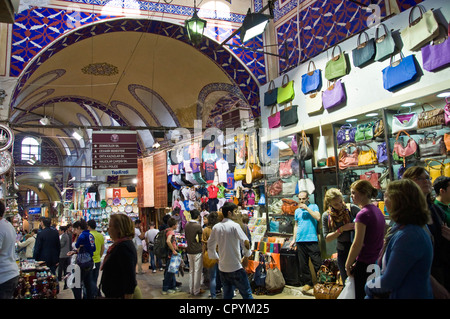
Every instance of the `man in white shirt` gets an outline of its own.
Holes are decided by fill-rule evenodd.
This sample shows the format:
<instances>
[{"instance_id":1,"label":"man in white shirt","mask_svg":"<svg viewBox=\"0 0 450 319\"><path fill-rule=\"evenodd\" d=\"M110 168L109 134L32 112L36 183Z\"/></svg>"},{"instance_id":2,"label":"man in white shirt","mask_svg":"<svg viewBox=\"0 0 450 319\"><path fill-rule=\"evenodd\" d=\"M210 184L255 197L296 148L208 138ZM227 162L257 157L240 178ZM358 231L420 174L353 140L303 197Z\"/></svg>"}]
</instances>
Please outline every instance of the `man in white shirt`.
<instances>
[{"instance_id":1,"label":"man in white shirt","mask_svg":"<svg viewBox=\"0 0 450 319\"><path fill-rule=\"evenodd\" d=\"M16 232L12 224L4 218L5 208L3 201L0 201L0 299L12 299L15 290L18 283L19 275L19 269L17 263L16 264L15 250Z\"/></svg>"},{"instance_id":2,"label":"man in white shirt","mask_svg":"<svg viewBox=\"0 0 450 319\"><path fill-rule=\"evenodd\" d=\"M134 242L136 247L137 253L137 258L138 274L143 274L145 273L142 268L142 260L143 250L142 239L143 241L145 235L142 227L141 222L139 219L135 220L135 233Z\"/></svg>"},{"instance_id":3,"label":"man in white shirt","mask_svg":"<svg viewBox=\"0 0 450 319\"><path fill-rule=\"evenodd\" d=\"M251 254L248 238L238 223L234 222L232 218L238 211L238 207L233 203L227 201L222 208L224 219L213 227L211 233L207 246L209 255L211 259L219 259L219 266L220 276L223 287L224 299L232 299L234 295L234 289L237 288L244 299L253 299L251 287L246 273L241 262L241 247L245 257L249 257ZM218 254L215 250L218 245Z\"/></svg>"},{"instance_id":4,"label":"man in white shirt","mask_svg":"<svg viewBox=\"0 0 450 319\"><path fill-rule=\"evenodd\" d=\"M150 260L149 265L149 269L151 268L153 273L157 272L156 271L156 267L155 260L156 256L155 256L153 248L154 248L154 240L159 230L155 228L155 224L154 222L150 222L149 229L145 234L145 241L147 245L147 252L148 250ZM156 263L157 261L160 270L162 270L162 263L160 259L157 259Z\"/></svg>"}]
</instances>

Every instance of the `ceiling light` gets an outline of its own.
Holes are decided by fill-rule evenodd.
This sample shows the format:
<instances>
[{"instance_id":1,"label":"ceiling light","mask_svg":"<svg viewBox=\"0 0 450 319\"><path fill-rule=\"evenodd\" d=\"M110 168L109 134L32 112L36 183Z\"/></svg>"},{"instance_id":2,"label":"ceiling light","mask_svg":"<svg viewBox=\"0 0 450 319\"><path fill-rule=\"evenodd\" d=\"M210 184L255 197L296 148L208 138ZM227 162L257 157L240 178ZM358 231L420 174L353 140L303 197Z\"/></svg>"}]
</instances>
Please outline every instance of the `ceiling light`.
<instances>
[{"instance_id":1,"label":"ceiling light","mask_svg":"<svg viewBox=\"0 0 450 319\"><path fill-rule=\"evenodd\" d=\"M49 172L47 171L43 171L38 174L42 177L42 178L47 180L52 178L51 177L51 176Z\"/></svg>"},{"instance_id":2,"label":"ceiling light","mask_svg":"<svg viewBox=\"0 0 450 319\"><path fill-rule=\"evenodd\" d=\"M45 116L44 117L39 120L41 121L39 121L41 125L45 126L49 124L50 124L50 120Z\"/></svg>"},{"instance_id":3,"label":"ceiling light","mask_svg":"<svg viewBox=\"0 0 450 319\"><path fill-rule=\"evenodd\" d=\"M405 103L400 106L402 107L410 107L416 105L416 103L414 102L407 102L409 103Z\"/></svg>"},{"instance_id":4,"label":"ceiling light","mask_svg":"<svg viewBox=\"0 0 450 319\"><path fill-rule=\"evenodd\" d=\"M79 130L75 130L72 134L73 137L79 141L83 138L83 134L81 130L77 129Z\"/></svg>"},{"instance_id":5,"label":"ceiling light","mask_svg":"<svg viewBox=\"0 0 450 319\"><path fill-rule=\"evenodd\" d=\"M270 16L260 13L251 13L249 8L247 15L244 19L241 29L240 36L241 43L244 43L253 38L263 33L267 24L268 24Z\"/></svg>"},{"instance_id":6,"label":"ceiling light","mask_svg":"<svg viewBox=\"0 0 450 319\"><path fill-rule=\"evenodd\" d=\"M450 92L441 92L443 93L439 93L437 96L437 97L442 98L450 97Z\"/></svg>"},{"instance_id":7,"label":"ceiling light","mask_svg":"<svg viewBox=\"0 0 450 319\"><path fill-rule=\"evenodd\" d=\"M365 115L368 117L373 117L378 116L378 113L377 113L373 112L375 113L369 113Z\"/></svg>"},{"instance_id":8,"label":"ceiling light","mask_svg":"<svg viewBox=\"0 0 450 319\"><path fill-rule=\"evenodd\" d=\"M194 2L194 12L192 18L185 20L185 26L190 42L195 46L199 45L202 39L204 30L206 26L207 22L207 21L202 19L198 17L197 12L195 1Z\"/></svg>"},{"instance_id":9,"label":"ceiling light","mask_svg":"<svg viewBox=\"0 0 450 319\"><path fill-rule=\"evenodd\" d=\"M346 122L355 122L358 120L354 118L352 119L347 119Z\"/></svg>"}]
</instances>

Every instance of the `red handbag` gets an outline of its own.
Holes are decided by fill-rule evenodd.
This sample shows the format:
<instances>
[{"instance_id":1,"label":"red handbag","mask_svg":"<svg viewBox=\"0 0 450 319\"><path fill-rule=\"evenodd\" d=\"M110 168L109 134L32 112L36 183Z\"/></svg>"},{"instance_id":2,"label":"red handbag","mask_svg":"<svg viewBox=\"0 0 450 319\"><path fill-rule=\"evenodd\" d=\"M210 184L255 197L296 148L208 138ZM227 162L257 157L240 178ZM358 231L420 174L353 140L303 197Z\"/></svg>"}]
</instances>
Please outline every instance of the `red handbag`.
<instances>
[{"instance_id":1,"label":"red handbag","mask_svg":"<svg viewBox=\"0 0 450 319\"><path fill-rule=\"evenodd\" d=\"M381 175L380 173L376 173L374 170L366 172L365 173L360 175L360 179L363 180L368 180L374 188L379 189L381 189L381 185L380 184L379 179Z\"/></svg>"},{"instance_id":2,"label":"red handbag","mask_svg":"<svg viewBox=\"0 0 450 319\"><path fill-rule=\"evenodd\" d=\"M348 167L358 166L358 160L359 150L354 143L349 143L344 147L340 150L338 163L340 169L344 169ZM348 151L347 150L351 147L355 147L355 149L352 153L348 153Z\"/></svg>"},{"instance_id":3,"label":"red handbag","mask_svg":"<svg viewBox=\"0 0 450 319\"><path fill-rule=\"evenodd\" d=\"M279 180L275 182L269 187L268 192L270 196L275 196L279 195L282 191L282 187L283 183L281 180Z\"/></svg>"}]
</instances>

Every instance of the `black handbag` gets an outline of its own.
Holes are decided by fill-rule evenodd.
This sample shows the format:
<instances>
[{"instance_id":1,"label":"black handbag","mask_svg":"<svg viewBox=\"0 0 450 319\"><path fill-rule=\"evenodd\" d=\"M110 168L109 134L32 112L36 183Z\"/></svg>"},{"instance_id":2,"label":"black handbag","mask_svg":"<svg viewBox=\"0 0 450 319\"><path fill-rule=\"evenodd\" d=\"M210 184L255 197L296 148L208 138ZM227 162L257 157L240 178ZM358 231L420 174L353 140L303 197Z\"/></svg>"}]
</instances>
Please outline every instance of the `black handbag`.
<instances>
[{"instance_id":1,"label":"black handbag","mask_svg":"<svg viewBox=\"0 0 450 319\"><path fill-rule=\"evenodd\" d=\"M83 270L88 270L93 268L94 264L94 262L92 256L83 248L85 247L81 247L76 257L76 264Z\"/></svg>"},{"instance_id":2,"label":"black handbag","mask_svg":"<svg viewBox=\"0 0 450 319\"><path fill-rule=\"evenodd\" d=\"M373 60L375 56L375 43L374 39L369 39L369 38L368 34L364 31L364 32L360 33L357 39L357 46L356 48L352 50L353 63L355 67L362 67L364 66ZM364 43L360 43L362 33L366 36L366 40Z\"/></svg>"},{"instance_id":3,"label":"black handbag","mask_svg":"<svg viewBox=\"0 0 450 319\"><path fill-rule=\"evenodd\" d=\"M280 111L280 122L281 126L288 126L292 125L297 124L298 120L298 114L297 110L298 106L296 105L291 105L284 108L284 109Z\"/></svg>"},{"instance_id":4,"label":"black handbag","mask_svg":"<svg viewBox=\"0 0 450 319\"><path fill-rule=\"evenodd\" d=\"M280 217L279 228L279 233L284 233L289 234L293 233L293 225L291 219L290 219L287 217Z\"/></svg>"},{"instance_id":5,"label":"black handbag","mask_svg":"<svg viewBox=\"0 0 450 319\"><path fill-rule=\"evenodd\" d=\"M425 132L423 138L419 139L418 143L420 155L422 157L430 157L437 156L446 155L446 148L443 135L437 136L437 132Z\"/></svg>"},{"instance_id":6,"label":"black handbag","mask_svg":"<svg viewBox=\"0 0 450 319\"><path fill-rule=\"evenodd\" d=\"M278 88L276 88L273 80L271 80L269 84L268 91L267 90L264 94L264 105L267 106L272 106L276 104L277 104L277 96Z\"/></svg>"}]
</instances>

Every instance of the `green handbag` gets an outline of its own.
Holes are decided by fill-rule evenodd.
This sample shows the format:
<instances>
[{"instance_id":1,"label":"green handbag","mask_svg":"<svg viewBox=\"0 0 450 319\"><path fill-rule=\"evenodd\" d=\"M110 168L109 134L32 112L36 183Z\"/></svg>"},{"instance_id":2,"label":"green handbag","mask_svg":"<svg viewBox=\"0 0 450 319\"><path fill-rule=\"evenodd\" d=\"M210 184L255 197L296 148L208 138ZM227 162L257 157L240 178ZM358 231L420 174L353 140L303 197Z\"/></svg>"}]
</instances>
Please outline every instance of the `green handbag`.
<instances>
[{"instance_id":1,"label":"green handbag","mask_svg":"<svg viewBox=\"0 0 450 319\"><path fill-rule=\"evenodd\" d=\"M372 140L373 139L373 135L374 123L372 122L368 122L370 123L362 124L358 124L356 129L355 136L355 140L356 142L368 140Z\"/></svg>"},{"instance_id":2,"label":"green handbag","mask_svg":"<svg viewBox=\"0 0 450 319\"><path fill-rule=\"evenodd\" d=\"M282 82L282 86L278 88L277 95L277 103L279 104L283 104L293 100L295 96L294 85L294 80L290 81L288 75L284 74Z\"/></svg>"},{"instance_id":3,"label":"green handbag","mask_svg":"<svg viewBox=\"0 0 450 319\"><path fill-rule=\"evenodd\" d=\"M375 61L379 61L384 59L394 54L396 46L394 40L390 31L386 26L386 25L382 23L376 28L375 38L376 52L375 57ZM380 36L379 36L378 32L380 27L384 27L385 34Z\"/></svg>"},{"instance_id":4,"label":"green handbag","mask_svg":"<svg viewBox=\"0 0 450 319\"><path fill-rule=\"evenodd\" d=\"M338 45L337 45L333 48L332 53L332 58L326 63L325 72L325 78L330 81L341 77L347 74L348 74L348 67L345 55L341 50L340 46ZM335 56L334 55L334 51L337 46L339 50L339 55Z\"/></svg>"},{"instance_id":5,"label":"green handbag","mask_svg":"<svg viewBox=\"0 0 450 319\"><path fill-rule=\"evenodd\" d=\"M409 51L415 51L420 50L421 47L428 43L433 39L439 34L439 29L437 21L435 17L432 9L426 12L422 5L415 5L411 10L409 16L409 24L406 28L401 31L401 37L404 47L403 48ZM416 8L418 8L420 12L420 17L413 21L413 13Z\"/></svg>"}]
</instances>

